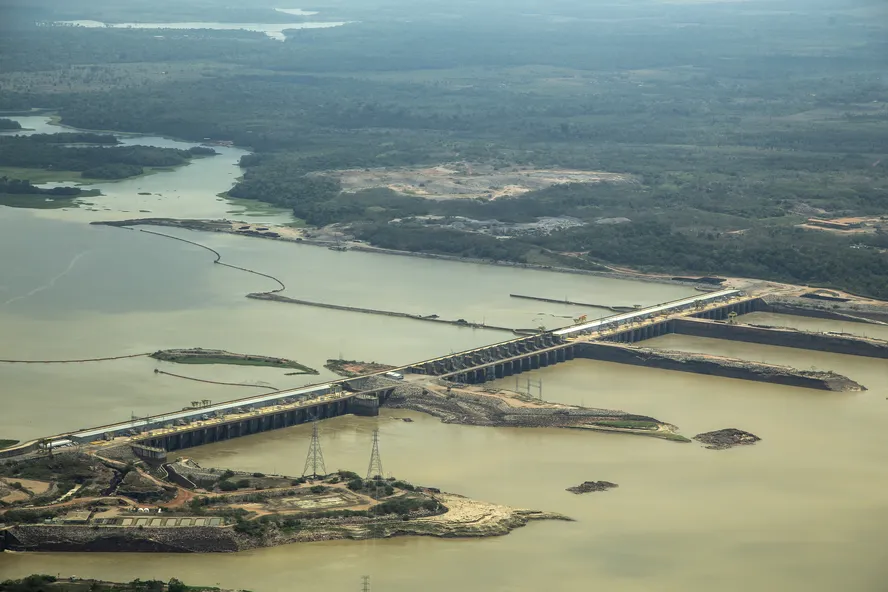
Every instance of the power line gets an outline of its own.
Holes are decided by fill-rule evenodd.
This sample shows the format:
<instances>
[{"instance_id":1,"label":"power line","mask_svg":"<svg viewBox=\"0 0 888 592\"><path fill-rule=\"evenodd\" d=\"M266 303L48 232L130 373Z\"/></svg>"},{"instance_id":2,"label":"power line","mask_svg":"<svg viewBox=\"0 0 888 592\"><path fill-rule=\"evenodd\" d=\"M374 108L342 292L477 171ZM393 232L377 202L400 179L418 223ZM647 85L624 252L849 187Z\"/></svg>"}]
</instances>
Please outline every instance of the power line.
<instances>
[{"instance_id":1,"label":"power line","mask_svg":"<svg viewBox=\"0 0 888 592\"><path fill-rule=\"evenodd\" d=\"M318 422L314 420L313 425L313 429L311 442L309 448L303 473L303 477L309 476L314 479L315 478L326 476L327 473L319 440Z\"/></svg>"}]
</instances>

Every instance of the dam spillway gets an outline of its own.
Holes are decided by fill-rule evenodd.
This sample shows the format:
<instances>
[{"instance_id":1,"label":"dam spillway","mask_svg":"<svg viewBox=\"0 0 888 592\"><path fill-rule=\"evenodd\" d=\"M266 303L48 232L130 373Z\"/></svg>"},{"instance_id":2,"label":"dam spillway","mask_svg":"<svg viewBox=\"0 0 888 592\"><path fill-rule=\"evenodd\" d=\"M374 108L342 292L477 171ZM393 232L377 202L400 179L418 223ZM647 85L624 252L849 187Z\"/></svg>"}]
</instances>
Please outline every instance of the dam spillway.
<instances>
[{"instance_id":1,"label":"dam spillway","mask_svg":"<svg viewBox=\"0 0 888 592\"><path fill-rule=\"evenodd\" d=\"M547 331L395 368L415 384L424 380L443 380L454 383L477 384L565 362L579 357L598 359L596 352L607 351L583 346L595 342L635 343L663 335L691 331L706 332L708 336L728 338L750 334L775 336L793 332L774 328L766 333L748 331L732 323L737 316L763 309L765 301L736 290L709 292L643 309L638 309L551 331ZM400 384L394 380L379 380L385 373L376 373L210 405L62 434L2 451L1 458L34 452L41 443L64 441L81 444L124 437L136 444L171 451L292 426L314 420L349 414L373 415ZM846 351L837 352L886 357L873 352L888 352L888 347L869 343L861 350L853 337L831 336L818 342ZM620 361L618 356L608 356L610 361ZM798 339L784 336L775 339Z\"/></svg>"}]
</instances>

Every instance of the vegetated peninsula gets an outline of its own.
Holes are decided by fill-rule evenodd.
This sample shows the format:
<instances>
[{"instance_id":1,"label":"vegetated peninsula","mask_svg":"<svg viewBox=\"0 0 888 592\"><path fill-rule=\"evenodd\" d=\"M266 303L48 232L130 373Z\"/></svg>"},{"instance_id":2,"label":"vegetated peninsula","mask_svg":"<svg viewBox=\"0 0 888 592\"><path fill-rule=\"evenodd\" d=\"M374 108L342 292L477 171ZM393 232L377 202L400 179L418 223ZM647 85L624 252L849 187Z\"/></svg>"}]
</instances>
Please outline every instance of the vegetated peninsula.
<instances>
[{"instance_id":1,"label":"vegetated peninsula","mask_svg":"<svg viewBox=\"0 0 888 592\"><path fill-rule=\"evenodd\" d=\"M0 131L10 131L21 130L22 128L20 123L14 120L6 118L0 118Z\"/></svg>"},{"instance_id":2,"label":"vegetated peninsula","mask_svg":"<svg viewBox=\"0 0 888 592\"><path fill-rule=\"evenodd\" d=\"M117 180L141 175L151 171L184 165L196 156L209 156L217 153L211 148L199 146L185 150L144 146L117 146L118 141L111 135L84 133L41 134L29 136L0 136L0 173L33 181L42 178L44 173L52 173L53 180L63 178L67 180L82 179ZM82 144L97 144L92 146Z\"/></svg>"},{"instance_id":3,"label":"vegetated peninsula","mask_svg":"<svg viewBox=\"0 0 888 592\"><path fill-rule=\"evenodd\" d=\"M71 452L0 464L0 548L21 551L100 551L227 552L292 543L326 540L384 538L407 535L447 537L482 537L503 535L534 520L568 519L560 514L523 510L477 501L429 487L421 487L393 478L364 478L350 471L300 478L201 467L189 459L154 467L136 459L127 446L95 453Z\"/></svg>"},{"instance_id":4,"label":"vegetated peninsula","mask_svg":"<svg viewBox=\"0 0 888 592\"><path fill-rule=\"evenodd\" d=\"M73 199L81 197L91 197L100 195L100 190L84 190L77 187L64 186L48 188L41 188L33 185L29 180L13 179L3 175L0 179L0 205L15 207L38 208L44 209L49 208L69 207L75 205Z\"/></svg>"},{"instance_id":5,"label":"vegetated peninsula","mask_svg":"<svg viewBox=\"0 0 888 592\"><path fill-rule=\"evenodd\" d=\"M149 357L162 361L184 364L221 364L283 368L296 370L301 374L318 374L318 371L292 360L282 358L252 354L241 354L215 349L189 348L191 349L174 349L160 350L153 353Z\"/></svg>"}]
</instances>

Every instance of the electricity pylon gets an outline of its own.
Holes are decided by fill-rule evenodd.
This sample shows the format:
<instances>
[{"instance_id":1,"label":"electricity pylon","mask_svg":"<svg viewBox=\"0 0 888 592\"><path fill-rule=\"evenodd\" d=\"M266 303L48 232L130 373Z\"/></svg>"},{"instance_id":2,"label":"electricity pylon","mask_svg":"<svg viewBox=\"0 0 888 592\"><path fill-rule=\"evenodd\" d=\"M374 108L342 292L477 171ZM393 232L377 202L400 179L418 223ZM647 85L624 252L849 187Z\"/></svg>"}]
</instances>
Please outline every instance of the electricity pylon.
<instances>
[{"instance_id":1,"label":"electricity pylon","mask_svg":"<svg viewBox=\"0 0 888 592\"><path fill-rule=\"evenodd\" d=\"M362 592L371 592L370 581L370 576L362 576Z\"/></svg>"},{"instance_id":2,"label":"electricity pylon","mask_svg":"<svg viewBox=\"0 0 888 592\"><path fill-rule=\"evenodd\" d=\"M326 470L322 452L319 440L318 422L314 420L312 437L307 456L303 473L303 477L309 476L314 479L315 478L326 476Z\"/></svg>"},{"instance_id":3,"label":"electricity pylon","mask_svg":"<svg viewBox=\"0 0 888 592\"><path fill-rule=\"evenodd\" d=\"M372 451L368 468L367 479L368 480L374 479L375 477L384 478L383 468L378 446L378 429L373 431Z\"/></svg>"}]
</instances>

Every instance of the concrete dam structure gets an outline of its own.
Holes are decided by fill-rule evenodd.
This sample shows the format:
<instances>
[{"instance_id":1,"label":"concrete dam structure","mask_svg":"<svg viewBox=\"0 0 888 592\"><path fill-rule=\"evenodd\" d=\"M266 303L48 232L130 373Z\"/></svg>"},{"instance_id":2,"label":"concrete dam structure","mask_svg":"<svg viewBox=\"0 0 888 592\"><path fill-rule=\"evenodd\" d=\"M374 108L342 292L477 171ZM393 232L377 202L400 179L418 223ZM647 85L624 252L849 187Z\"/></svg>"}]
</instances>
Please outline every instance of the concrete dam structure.
<instances>
[{"instance_id":1,"label":"concrete dam structure","mask_svg":"<svg viewBox=\"0 0 888 592\"><path fill-rule=\"evenodd\" d=\"M415 363L394 369L408 382L421 387L423 382L444 380L458 384L479 384L579 358L600 359L601 348L587 347L596 343L632 344L662 335L676 333L760 342L826 351L883 357L888 356L888 343L839 335L808 334L776 328L763 329L732 323L737 316L763 309L764 301L736 290L721 290L607 317ZM4 451L5 456L26 454L49 442L89 443L128 437L131 443L149 449L173 451L347 414L377 415L379 408L401 383L383 372L178 411L60 435L38 441L32 441ZM615 353L604 357L618 363L629 358Z\"/></svg>"}]
</instances>

